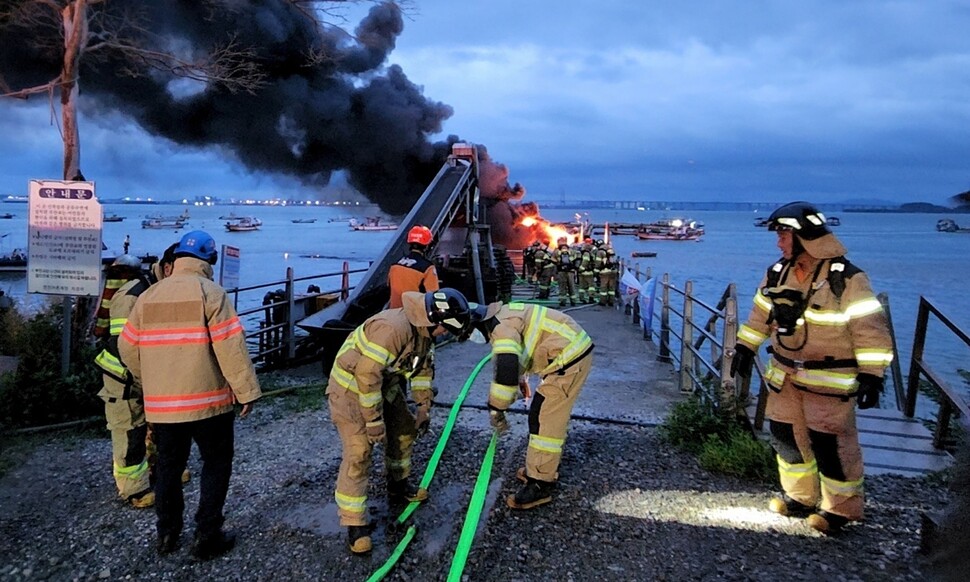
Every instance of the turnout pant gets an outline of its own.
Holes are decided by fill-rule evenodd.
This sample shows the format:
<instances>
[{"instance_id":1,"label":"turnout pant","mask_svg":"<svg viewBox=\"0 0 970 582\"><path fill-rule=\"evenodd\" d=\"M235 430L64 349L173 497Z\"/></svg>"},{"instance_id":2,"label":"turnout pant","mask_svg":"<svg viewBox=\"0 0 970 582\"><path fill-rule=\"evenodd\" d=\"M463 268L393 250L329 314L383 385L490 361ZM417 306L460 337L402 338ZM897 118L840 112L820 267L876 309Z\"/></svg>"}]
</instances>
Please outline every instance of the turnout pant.
<instances>
[{"instance_id":1,"label":"turnout pant","mask_svg":"<svg viewBox=\"0 0 970 582\"><path fill-rule=\"evenodd\" d=\"M332 421L340 435L342 446L342 457L335 490L335 497L341 526L358 526L367 525L367 493L373 446L367 440L365 423L357 394L331 382L328 388L328 399ZM385 461L386 478L388 482L407 478L411 471L411 453L417 434L414 417L408 408L403 389L404 379L398 375L385 382L382 388L383 398L382 406L386 432Z\"/></svg>"},{"instance_id":2,"label":"turnout pant","mask_svg":"<svg viewBox=\"0 0 970 582\"><path fill-rule=\"evenodd\" d=\"M599 305L608 305L612 306L614 303L614 298L616 291L616 272L612 271L601 271L600 277Z\"/></svg>"},{"instance_id":3,"label":"turnout pant","mask_svg":"<svg viewBox=\"0 0 970 582\"><path fill-rule=\"evenodd\" d=\"M787 378L780 392L770 391L765 414L769 417L773 446L776 452L781 484L785 492L792 498L806 505L813 506L820 501L820 509L854 520L862 520L864 503L863 484L863 463L856 425L854 397L844 400L837 397L825 396L796 389Z\"/></svg>"},{"instance_id":4,"label":"turnout pant","mask_svg":"<svg viewBox=\"0 0 970 582\"><path fill-rule=\"evenodd\" d=\"M579 297L581 302L586 303L590 303L595 301L597 291L596 289L593 271L581 271L578 277Z\"/></svg>"},{"instance_id":5,"label":"turnout pant","mask_svg":"<svg viewBox=\"0 0 970 582\"><path fill-rule=\"evenodd\" d=\"M568 301L571 305L575 305L578 299L576 290L575 273L572 271L562 271L558 273L558 283L559 287L558 292L560 306L565 306Z\"/></svg>"},{"instance_id":6,"label":"turnout pant","mask_svg":"<svg viewBox=\"0 0 970 582\"><path fill-rule=\"evenodd\" d=\"M140 388L132 386L126 395L125 385L108 376L103 376L103 388L98 395L105 403L105 411L106 425L111 437L113 468L113 475L120 497L125 500L150 488L149 469L146 447L146 437L148 428L145 417L143 399Z\"/></svg>"},{"instance_id":7,"label":"turnout pant","mask_svg":"<svg viewBox=\"0 0 970 582\"><path fill-rule=\"evenodd\" d=\"M556 481L572 409L590 372L592 364L592 354L590 353L560 374L555 372L543 377L530 406L529 419L529 441L526 456L526 472L528 477L548 482Z\"/></svg>"},{"instance_id":8,"label":"turnout pant","mask_svg":"<svg viewBox=\"0 0 970 582\"><path fill-rule=\"evenodd\" d=\"M158 456L155 490L156 496L157 529L159 536L181 533L183 523L184 501L181 478L186 465L193 440L198 447L202 461L199 504L195 517L197 535L204 538L209 537L220 531L224 521L223 510L228 490L234 453L234 411L202 420L180 423L153 423L152 428Z\"/></svg>"}]
</instances>

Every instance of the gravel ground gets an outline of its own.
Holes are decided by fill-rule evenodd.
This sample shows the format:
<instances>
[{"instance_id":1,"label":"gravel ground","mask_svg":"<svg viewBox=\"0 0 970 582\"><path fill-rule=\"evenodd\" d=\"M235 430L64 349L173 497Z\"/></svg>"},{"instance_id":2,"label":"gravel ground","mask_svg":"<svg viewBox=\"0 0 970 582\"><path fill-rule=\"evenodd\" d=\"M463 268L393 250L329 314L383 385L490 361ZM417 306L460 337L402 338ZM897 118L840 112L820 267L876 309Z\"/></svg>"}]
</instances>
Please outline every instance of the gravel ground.
<instances>
[{"instance_id":1,"label":"gravel ground","mask_svg":"<svg viewBox=\"0 0 970 582\"><path fill-rule=\"evenodd\" d=\"M529 512L512 512L503 500L518 487L513 472L522 463L526 442L525 417L514 415L510 432L500 440L488 500L463 580L771 580L784 579L873 580L925 580L918 554L921 511L943 508L949 496L943 487L930 481L881 476L867 479L867 518L836 539L818 535L801 522L771 515L764 509L773 492L769 486L707 473L689 456L667 449L653 428L574 421L554 503ZM110 472L110 445L106 437L57 435L46 437L19 466L0 480L0 580L364 580L386 560L402 533L388 529L389 518L380 477L371 480L372 518L378 524L372 556L351 556L345 547L345 532L337 526L332 491L339 461L339 441L324 409L299 410L297 397L264 399L250 418L237 423L237 452L227 508L227 529L239 533L239 545L226 556L202 564L192 561L185 545L174 556L159 558L154 551L154 512L126 507L115 497ZM467 504L490 433L482 410L463 410L431 488L432 499L413 516L419 533L388 580L446 580ZM436 409L435 429L417 445L415 465L423 471L448 412ZM197 477L187 485L187 539L198 496ZM193 455L191 467L198 476L198 459Z\"/></svg>"}]
</instances>

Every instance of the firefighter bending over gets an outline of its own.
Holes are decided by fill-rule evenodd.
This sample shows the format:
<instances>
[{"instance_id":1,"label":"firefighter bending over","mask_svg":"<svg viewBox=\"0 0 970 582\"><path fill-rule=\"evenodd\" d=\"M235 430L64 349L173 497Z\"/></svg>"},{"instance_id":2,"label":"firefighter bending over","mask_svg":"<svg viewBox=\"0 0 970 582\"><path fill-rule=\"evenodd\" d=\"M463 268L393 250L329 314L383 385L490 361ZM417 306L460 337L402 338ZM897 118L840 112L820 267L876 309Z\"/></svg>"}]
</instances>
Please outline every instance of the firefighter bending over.
<instances>
[{"instance_id":1,"label":"firefighter bending over","mask_svg":"<svg viewBox=\"0 0 970 582\"><path fill-rule=\"evenodd\" d=\"M411 472L411 453L414 440L428 429L433 395L432 389L433 365L430 356L435 337L450 332L458 336L465 334L470 322L469 306L464 296L454 289L444 288L428 293L407 292L402 295L403 308L389 309L371 317L351 333L338 352L330 374L327 392L332 420L341 438L343 450L336 486L335 497L341 525L348 527L348 542L351 552L357 554L368 553L372 547L367 517L367 492L372 450L375 444L384 444L388 495L392 504L427 500L427 491L411 484L408 478ZM412 415L407 405L405 389L410 379L411 395L417 406L416 415Z\"/></svg>"},{"instance_id":2,"label":"firefighter bending over","mask_svg":"<svg viewBox=\"0 0 970 582\"><path fill-rule=\"evenodd\" d=\"M591 370L593 342L584 330L569 316L559 311L537 305L518 303L494 303L487 306L475 306L472 313L473 329L470 339L490 342L494 359L494 378L491 384L488 401L491 424L501 433L509 427L504 413L520 395L529 398L531 394L525 374L538 374L542 380L531 402L529 414L529 439L524 468L518 469L517 478L525 483L519 491L507 498L507 505L514 509L528 509L551 502L572 409Z\"/></svg>"}]
</instances>

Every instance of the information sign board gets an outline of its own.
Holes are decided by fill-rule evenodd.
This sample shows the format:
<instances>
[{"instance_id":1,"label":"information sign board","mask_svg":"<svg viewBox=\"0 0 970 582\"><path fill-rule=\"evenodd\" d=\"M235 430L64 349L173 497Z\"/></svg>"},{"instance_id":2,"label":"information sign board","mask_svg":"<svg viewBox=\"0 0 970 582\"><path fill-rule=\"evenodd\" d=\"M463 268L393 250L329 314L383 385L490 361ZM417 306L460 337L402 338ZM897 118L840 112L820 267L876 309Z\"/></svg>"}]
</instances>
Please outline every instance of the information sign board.
<instances>
[{"instance_id":1,"label":"information sign board","mask_svg":"<svg viewBox=\"0 0 970 582\"><path fill-rule=\"evenodd\" d=\"M30 180L29 184L28 213L28 292L51 295L99 297L101 291L102 209L96 197L94 182L39 180Z\"/></svg>"}]
</instances>

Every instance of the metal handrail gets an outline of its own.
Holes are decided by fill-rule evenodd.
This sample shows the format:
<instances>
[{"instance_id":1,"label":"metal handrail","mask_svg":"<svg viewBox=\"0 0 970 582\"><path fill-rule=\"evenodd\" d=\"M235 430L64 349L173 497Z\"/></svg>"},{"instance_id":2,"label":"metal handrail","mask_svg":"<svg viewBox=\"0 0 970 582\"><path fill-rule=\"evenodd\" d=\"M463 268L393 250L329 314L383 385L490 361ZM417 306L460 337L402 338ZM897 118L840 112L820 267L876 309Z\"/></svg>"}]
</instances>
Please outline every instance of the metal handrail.
<instances>
[{"instance_id":1,"label":"metal handrail","mask_svg":"<svg viewBox=\"0 0 970 582\"><path fill-rule=\"evenodd\" d=\"M933 443L935 448L942 449L948 432L951 418L958 411L966 423L970 416L970 406L960 394L946 383L934 369L923 358L930 314L934 315L950 332L970 347L970 336L965 332L923 296L921 296L918 312L909 374L908 378L905 407L903 411L907 417L914 418L917 398L921 378L926 380L940 392L943 398L938 411Z\"/></svg>"}]
</instances>

